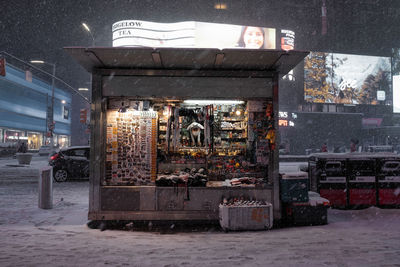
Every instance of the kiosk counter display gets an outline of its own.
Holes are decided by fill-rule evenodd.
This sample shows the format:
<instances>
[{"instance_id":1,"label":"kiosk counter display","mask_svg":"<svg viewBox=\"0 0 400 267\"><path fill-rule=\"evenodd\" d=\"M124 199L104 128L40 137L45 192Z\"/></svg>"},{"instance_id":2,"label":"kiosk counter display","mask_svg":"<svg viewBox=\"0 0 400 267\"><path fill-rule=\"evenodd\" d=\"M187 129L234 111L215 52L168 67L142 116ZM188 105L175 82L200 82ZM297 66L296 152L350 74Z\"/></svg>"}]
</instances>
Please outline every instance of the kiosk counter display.
<instances>
[{"instance_id":1,"label":"kiosk counter display","mask_svg":"<svg viewBox=\"0 0 400 267\"><path fill-rule=\"evenodd\" d=\"M114 98L108 100L107 114L106 161L106 173L103 185L123 186L134 185L177 186L181 185L210 187L227 186L233 186L254 187L268 182L268 174L269 152L274 143L270 136L274 128L274 119L271 112L273 103L267 99L263 100L237 101L177 100L171 101L167 100L141 100Z\"/></svg>"},{"instance_id":2,"label":"kiosk counter display","mask_svg":"<svg viewBox=\"0 0 400 267\"><path fill-rule=\"evenodd\" d=\"M296 51L234 49L130 48L116 47L112 48L66 48L67 52L92 74L91 147L91 163L89 199L89 220L209 220L218 221L220 204L229 205L236 203L271 203L274 211L269 215L278 220L281 215L279 193L278 149L279 145L278 120L278 75L285 75L309 53Z\"/></svg>"}]
</instances>

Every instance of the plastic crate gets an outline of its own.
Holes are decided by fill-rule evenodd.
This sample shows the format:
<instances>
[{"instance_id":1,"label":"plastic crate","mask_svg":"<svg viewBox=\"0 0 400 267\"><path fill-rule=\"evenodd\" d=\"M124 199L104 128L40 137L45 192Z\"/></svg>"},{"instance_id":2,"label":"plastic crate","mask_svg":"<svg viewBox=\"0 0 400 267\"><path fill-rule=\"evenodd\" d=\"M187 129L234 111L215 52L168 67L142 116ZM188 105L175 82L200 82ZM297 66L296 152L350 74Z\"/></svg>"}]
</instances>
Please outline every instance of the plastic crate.
<instances>
[{"instance_id":1,"label":"plastic crate","mask_svg":"<svg viewBox=\"0 0 400 267\"><path fill-rule=\"evenodd\" d=\"M268 203L264 205L252 206L233 206L219 205L219 219L221 227L226 231L230 230L234 231L239 230L263 230L272 228L273 224L273 213L272 204Z\"/></svg>"}]
</instances>

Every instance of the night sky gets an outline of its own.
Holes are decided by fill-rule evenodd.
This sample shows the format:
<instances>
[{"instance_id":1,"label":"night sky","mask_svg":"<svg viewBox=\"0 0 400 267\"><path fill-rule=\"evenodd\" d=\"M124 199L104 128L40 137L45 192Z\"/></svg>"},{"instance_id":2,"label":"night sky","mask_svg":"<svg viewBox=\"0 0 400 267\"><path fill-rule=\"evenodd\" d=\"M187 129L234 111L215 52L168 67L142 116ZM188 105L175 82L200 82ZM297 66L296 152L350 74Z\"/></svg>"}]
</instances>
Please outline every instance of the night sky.
<instances>
[{"instance_id":1,"label":"night sky","mask_svg":"<svg viewBox=\"0 0 400 267\"><path fill-rule=\"evenodd\" d=\"M175 22L192 20L197 21L284 28L296 31L296 48L304 50L325 51L332 51L389 56L391 47L400 46L399 34L400 16L400 1L396 0L326 0L328 19L328 34L321 36L321 10L322 0L286 1L254 0L241 1L237 0L221 1L228 5L228 10L217 10L213 7L219 1L194 1L160 0L156 1L144 0L70 0L66 1L56 0L0 0L1 13L0 22L0 51L5 51L23 60L40 59L57 64L57 75L74 87L86 87L90 76L62 50L66 46L91 46L93 40L80 24L84 21L91 27L97 46L112 46L111 25L118 20L134 19L158 22Z\"/></svg>"}]
</instances>

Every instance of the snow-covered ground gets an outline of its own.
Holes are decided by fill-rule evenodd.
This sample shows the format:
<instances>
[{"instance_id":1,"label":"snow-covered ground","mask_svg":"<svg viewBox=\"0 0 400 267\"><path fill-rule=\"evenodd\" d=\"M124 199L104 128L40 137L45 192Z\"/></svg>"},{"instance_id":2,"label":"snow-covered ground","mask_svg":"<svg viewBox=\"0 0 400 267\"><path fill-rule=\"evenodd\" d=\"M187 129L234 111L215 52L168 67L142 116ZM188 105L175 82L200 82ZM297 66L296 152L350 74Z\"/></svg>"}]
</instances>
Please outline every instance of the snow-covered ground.
<instances>
[{"instance_id":1,"label":"snow-covered ground","mask_svg":"<svg viewBox=\"0 0 400 267\"><path fill-rule=\"evenodd\" d=\"M38 184L33 181L25 182L19 179L5 179L1 172L5 168L0 160L0 266L121 266L125 265L129 266L400 266L400 209L381 209L374 207L362 210L329 210L328 216L329 224L322 226L296 227L275 229L266 231L224 233L216 227L200 228L188 228L196 231L179 231L175 228L167 232L136 230L107 230L103 232L86 227L88 206L88 182L53 183L53 197L54 209L44 210L38 208ZM33 169L44 165L46 160L37 160L43 163L35 163L29 168Z\"/></svg>"},{"instance_id":2,"label":"snow-covered ground","mask_svg":"<svg viewBox=\"0 0 400 267\"><path fill-rule=\"evenodd\" d=\"M30 165L19 165L17 159L11 157L5 158L0 157L0 183L13 182L37 182L39 174L39 172L43 167L48 165L48 156L38 156L36 153L32 158Z\"/></svg>"},{"instance_id":3,"label":"snow-covered ground","mask_svg":"<svg viewBox=\"0 0 400 267\"><path fill-rule=\"evenodd\" d=\"M233 232L225 233L215 228L196 232L170 231L166 234L155 231L92 230L86 226L88 205L88 182L54 183L54 209L44 210L38 208L37 183L10 183L0 184L0 266L101 266L105 265L118 266L128 265L137 266L354 266L398 266L400 262L400 210L372 208L353 211L329 210L329 224L324 226L297 227L276 229L258 232Z\"/></svg>"}]
</instances>

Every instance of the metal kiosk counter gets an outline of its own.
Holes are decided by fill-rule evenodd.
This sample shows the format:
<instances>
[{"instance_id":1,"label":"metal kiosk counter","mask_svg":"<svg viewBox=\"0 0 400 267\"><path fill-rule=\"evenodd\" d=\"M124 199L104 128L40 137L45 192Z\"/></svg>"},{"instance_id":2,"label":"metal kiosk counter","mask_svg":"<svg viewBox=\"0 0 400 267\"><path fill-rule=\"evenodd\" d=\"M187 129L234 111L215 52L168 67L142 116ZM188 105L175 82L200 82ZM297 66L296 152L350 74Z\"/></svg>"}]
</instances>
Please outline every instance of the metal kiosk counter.
<instances>
[{"instance_id":1,"label":"metal kiosk counter","mask_svg":"<svg viewBox=\"0 0 400 267\"><path fill-rule=\"evenodd\" d=\"M279 144L278 123L278 109L279 77L286 74L305 58L309 52L268 50L176 48L97 48L72 47L64 49L92 75L90 192L89 196L89 220L218 220L218 210L220 202L233 200L264 201L273 204L273 219L281 219L281 208L279 196L278 153Z\"/></svg>"}]
</instances>

